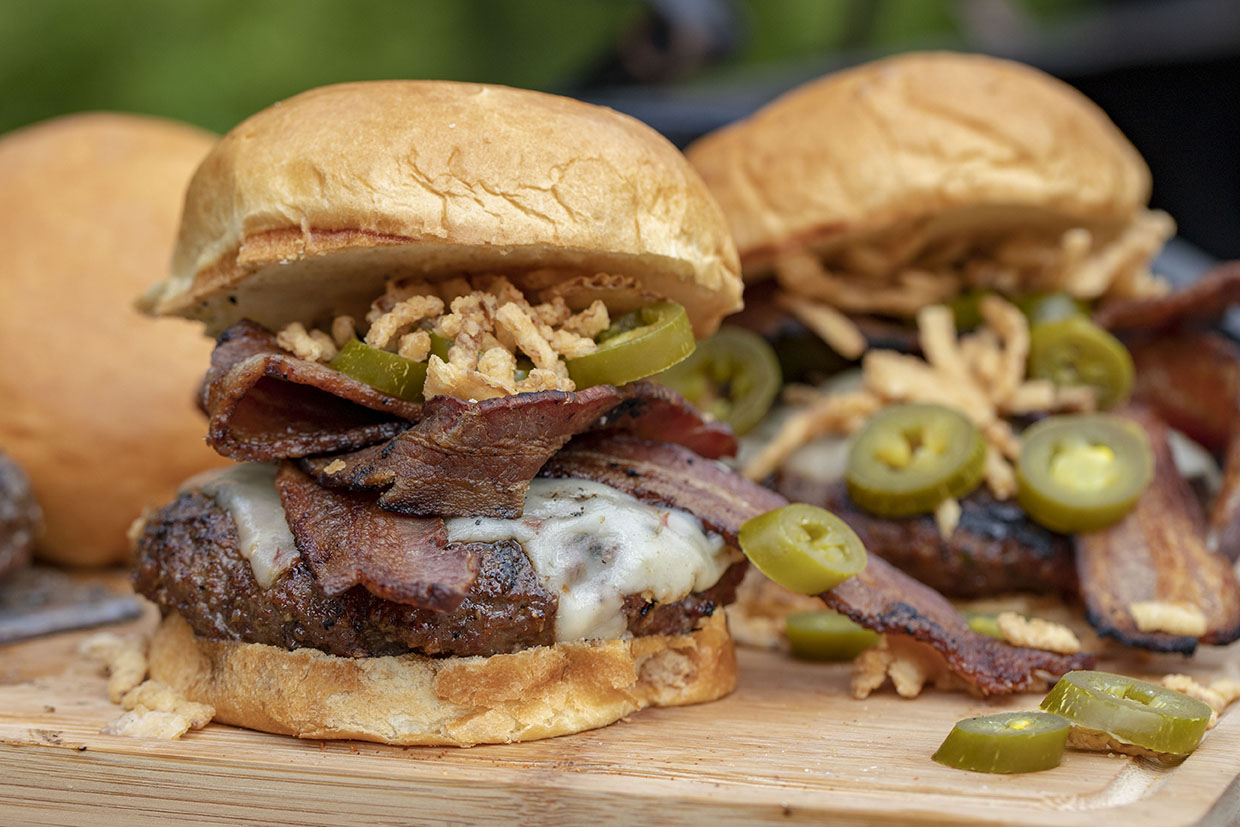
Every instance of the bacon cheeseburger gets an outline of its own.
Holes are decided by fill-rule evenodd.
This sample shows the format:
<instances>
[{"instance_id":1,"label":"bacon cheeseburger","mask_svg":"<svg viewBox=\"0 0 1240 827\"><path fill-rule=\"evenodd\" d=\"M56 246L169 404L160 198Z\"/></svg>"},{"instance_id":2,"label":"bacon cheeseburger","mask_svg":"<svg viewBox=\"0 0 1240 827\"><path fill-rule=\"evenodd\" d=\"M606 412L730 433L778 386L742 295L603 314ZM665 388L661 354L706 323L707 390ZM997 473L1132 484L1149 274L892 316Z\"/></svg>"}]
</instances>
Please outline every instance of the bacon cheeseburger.
<instances>
[{"instance_id":1,"label":"bacon cheeseburger","mask_svg":"<svg viewBox=\"0 0 1240 827\"><path fill-rule=\"evenodd\" d=\"M339 85L307 92L254 115L222 139L190 183L171 276L141 300L146 311L199 319L219 337L202 390L211 446L240 465L189 480L176 500L147 518L137 538L136 587L166 615L151 647L151 676L216 709L216 720L276 733L409 744L469 744L536 739L604 726L642 707L712 701L733 689L737 671L721 607L732 599L745 565L720 497L768 496L709 460L735 449L730 430L704 421L677 395L641 379L681 359L741 301L738 264L724 218L700 180L672 145L639 122L605 109L549 95L485 85L399 81Z\"/></svg>"}]
</instances>

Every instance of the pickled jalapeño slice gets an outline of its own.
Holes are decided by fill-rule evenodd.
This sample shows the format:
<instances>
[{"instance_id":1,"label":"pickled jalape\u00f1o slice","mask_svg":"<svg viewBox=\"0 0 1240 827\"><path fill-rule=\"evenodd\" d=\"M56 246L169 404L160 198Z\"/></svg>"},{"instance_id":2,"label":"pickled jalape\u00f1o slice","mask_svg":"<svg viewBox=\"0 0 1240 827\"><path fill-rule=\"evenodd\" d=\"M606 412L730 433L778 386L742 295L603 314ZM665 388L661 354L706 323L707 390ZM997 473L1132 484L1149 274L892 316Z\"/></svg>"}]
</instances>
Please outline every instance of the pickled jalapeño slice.
<instances>
[{"instance_id":1,"label":"pickled jalape\u00f1o slice","mask_svg":"<svg viewBox=\"0 0 1240 827\"><path fill-rule=\"evenodd\" d=\"M862 571L866 564L866 551L861 541L849 526L832 513L820 508L803 504L792 504L763 514L746 521L740 528L738 538L742 551L763 574L785 588L804 594L820 594Z\"/></svg>"},{"instance_id":2,"label":"pickled jalape\u00f1o slice","mask_svg":"<svg viewBox=\"0 0 1240 827\"><path fill-rule=\"evenodd\" d=\"M861 626L843 615L830 611L793 613L785 619L785 632L792 655L798 659L821 661L850 661L879 641L879 634Z\"/></svg>"},{"instance_id":3,"label":"pickled jalape\u00f1o slice","mask_svg":"<svg viewBox=\"0 0 1240 827\"><path fill-rule=\"evenodd\" d=\"M1053 768L1059 765L1070 730L1070 722L1058 715L1034 711L1005 713L965 719L957 723L933 756L935 761L955 768L979 772L998 773L1018 773L1039 771Z\"/></svg>"},{"instance_id":4,"label":"pickled jalape\u00f1o slice","mask_svg":"<svg viewBox=\"0 0 1240 827\"><path fill-rule=\"evenodd\" d=\"M657 381L677 391L702 411L730 425L736 434L742 434L754 427L765 415L776 397L782 382L779 363L774 351L763 338L752 332L736 327L723 327L714 335L698 343L696 350L686 359L655 377Z\"/></svg>"},{"instance_id":5,"label":"pickled jalape\u00f1o slice","mask_svg":"<svg viewBox=\"0 0 1240 827\"><path fill-rule=\"evenodd\" d=\"M353 338L346 344L329 363L329 367L391 395L412 402L420 402L427 371L427 363L415 362L397 354L375 348Z\"/></svg>"},{"instance_id":6,"label":"pickled jalape\u00f1o slice","mask_svg":"<svg viewBox=\"0 0 1240 827\"><path fill-rule=\"evenodd\" d=\"M1100 529L1119 521L1131 510L1153 477L1154 461L1147 437L1137 424L1121 418L1105 414L1053 416L1033 425L1022 434L1022 449L1017 463L1018 501L1033 520L1052 530L1067 533L1085 532Z\"/></svg>"},{"instance_id":7,"label":"pickled jalape\u00f1o slice","mask_svg":"<svg viewBox=\"0 0 1240 827\"><path fill-rule=\"evenodd\" d=\"M985 444L978 428L963 414L947 407L930 404L909 404L886 408L870 418L853 439L845 472L849 493L856 505L881 516L898 517L932 512L946 498L963 496L978 486L984 474Z\"/></svg>"},{"instance_id":8,"label":"pickled jalape\u00f1o slice","mask_svg":"<svg viewBox=\"0 0 1240 827\"><path fill-rule=\"evenodd\" d=\"M1095 389L1099 408L1110 408L1124 401L1131 391L1134 375L1134 365L1130 354L1119 340L1083 316L1075 315L1037 324L1031 328L1028 373L1032 378L1049 380L1060 386L1088 386Z\"/></svg>"},{"instance_id":9,"label":"pickled jalape\u00f1o slice","mask_svg":"<svg viewBox=\"0 0 1240 827\"><path fill-rule=\"evenodd\" d=\"M1105 733L1117 741L1167 755L1182 756L1191 753L1199 744L1209 724L1212 709L1204 702L1155 684L1111 673L1081 670L1069 672L1060 679L1040 705L1042 709L1065 717L1078 727Z\"/></svg>"},{"instance_id":10,"label":"pickled jalape\u00f1o slice","mask_svg":"<svg viewBox=\"0 0 1240 827\"><path fill-rule=\"evenodd\" d=\"M596 338L598 351L566 361L569 375L579 389L602 384L621 385L664 371L689 356L694 351L695 342L691 325L684 307L674 302L664 301L642 307L619 317Z\"/></svg>"}]
</instances>

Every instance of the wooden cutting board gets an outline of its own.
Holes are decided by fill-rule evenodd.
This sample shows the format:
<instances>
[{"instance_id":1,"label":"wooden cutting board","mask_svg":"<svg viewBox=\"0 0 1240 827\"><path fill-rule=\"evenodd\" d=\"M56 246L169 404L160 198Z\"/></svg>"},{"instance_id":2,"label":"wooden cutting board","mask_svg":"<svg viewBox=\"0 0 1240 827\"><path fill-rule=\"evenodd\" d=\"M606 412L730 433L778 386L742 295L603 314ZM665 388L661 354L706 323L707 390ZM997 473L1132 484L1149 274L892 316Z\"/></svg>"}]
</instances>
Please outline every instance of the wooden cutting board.
<instances>
[{"instance_id":1,"label":"wooden cutting board","mask_svg":"<svg viewBox=\"0 0 1240 827\"><path fill-rule=\"evenodd\" d=\"M996 776L949 770L929 758L956 719L973 715L1036 707L1038 695L983 701L963 695L929 692L916 700L901 700L887 689L862 702L848 696L848 666L800 664L775 653L742 650L740 687L723 701L696 707L648 710L603 730L527 744L454 749L388 747L369 743L301 741L213 724L176 742L102 736L98 730L120 713L106 700L105 681L96 666L75 656L76 646L90 631L0 647L0 824L208 824L279 823L296 825L502 823L788 823L877 824L1150 825L1229 824L1240 820L1240 714L1229 714L1185 763L1170 770L1136 759L1070 751L1056 770L1020 776ZM1237 674L1239 652L1216 649L1196 659L1158 658L1103 666L1151 676L1176 671ZM150 615L119 630L151 628Z\"/></svg>"}]
</instances>

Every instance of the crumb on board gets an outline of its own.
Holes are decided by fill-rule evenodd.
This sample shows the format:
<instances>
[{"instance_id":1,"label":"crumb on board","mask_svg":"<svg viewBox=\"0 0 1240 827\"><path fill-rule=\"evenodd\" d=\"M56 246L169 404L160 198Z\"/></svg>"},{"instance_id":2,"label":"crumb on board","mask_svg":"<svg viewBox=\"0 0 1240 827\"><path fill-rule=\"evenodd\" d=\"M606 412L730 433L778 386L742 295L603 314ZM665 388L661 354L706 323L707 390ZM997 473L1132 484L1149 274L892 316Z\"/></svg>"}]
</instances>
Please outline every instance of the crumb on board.
<instances>
[{"instance_id":1,"label":"crumb on board","mask_svg":"<svg viewBox=\"0 0 1240 827\"><path fill-rule=\"evenodd\" d=\"M111 703L120 704L128 692L142 683L146 676L148 666L146 654L148 644L138 635L119 636L113 633L101 633L88 638L79 646L79 653L102 663L109 674L108 693Z\"/></svg>"},{"instance_id":2,"label":"crumb on board","mask_svg":"<svg viewBox=\"0 0 1240 827\"><path fill-rule=\"evenodd\" d=\"M916 698L928 684L940 690L962 689L964 685L952 672L944 658L930 646L903 635L884 635L876 645L863 652L854 661L850 684L851 693L855 699L864 699L881 687L890 679L898 695L905 698Z\"/></svg>"},{"instance_id":3,"label":"crumb on board","mask_svg":"<svg viewBox=\"0 0 1240 827\"><path fill-rule=\"evenodd\" d=\"M136 635L121 636L111 633L101 633L88 639L78 648L81 654L101 662L109 673L108 691L110 700L127 711L102 728L102 734L149 738L176 739L192 729L201 729L215 716L215 710L212 706L190 701L175 689L158 681L146 679L148 665L146 640Z\"/></svg>"},{"instance_id":4,"label":"crumb on board","mask_svg":"<svg viewBox=\"0 0 1240 827\"><path fill-rule=\"evenodd\" d=\"M1015 612L1000 612L996 619L1003 641L1011 645L1054 652L1061 654L1075 654L1081 650L1081 643L1075 633L1066 626L1036 617L1026 617Z\"/></svg>"}]
</instances>

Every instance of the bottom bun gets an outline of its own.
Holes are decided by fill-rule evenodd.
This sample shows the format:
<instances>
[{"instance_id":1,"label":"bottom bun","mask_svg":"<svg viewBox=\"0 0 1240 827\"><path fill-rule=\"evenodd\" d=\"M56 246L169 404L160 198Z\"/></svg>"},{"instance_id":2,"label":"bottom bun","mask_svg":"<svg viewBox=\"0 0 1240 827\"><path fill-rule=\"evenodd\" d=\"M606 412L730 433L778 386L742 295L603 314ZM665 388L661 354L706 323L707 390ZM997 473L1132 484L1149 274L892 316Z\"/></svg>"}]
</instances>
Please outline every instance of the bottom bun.
<instances>
[{"instance_id":1,"label":"bottom bun","mask_svg":"<svg viewBox=\"0 0 1240 827\"><path fill-rule=\"evenodd\" d=\"M732 637L741 645L759 648L786 649L785 619L788 615L801 612L825 611L827 607L822 598L792 592L768 579L754 566L750 566L738 589L735 603L728 605L726 610Z\"/></svg>"},{"instance_id":2,"label":"bottom bun","mask_svg":"<svg viewBox=\"0 0 1240 827\"><path fill-rule=\"evenodd\" d=\"M309 739L355 739L405 745L470 745L534 740L602 727L646 706L675 706L715 700L729 693L736 685L736 662L723 611L716 613L691 634L559 644L488 657L433 658L411 655L352 659L329 655L314 649L285 650L267 645L208 640L198 637L180 615L170 614L156 631L150 647L150 676L175 688L191 700L214 706L216 722Z\"/></svg>"}]
</instances>

